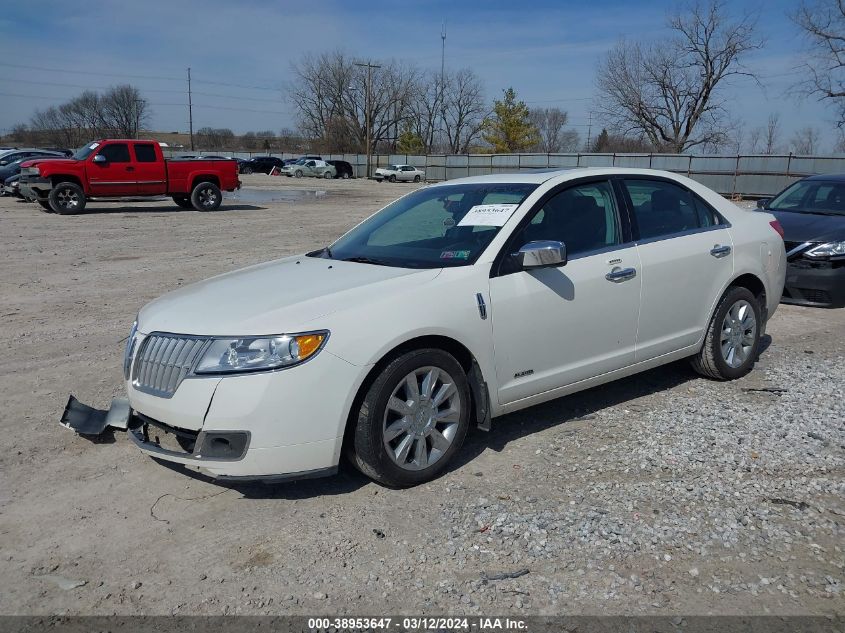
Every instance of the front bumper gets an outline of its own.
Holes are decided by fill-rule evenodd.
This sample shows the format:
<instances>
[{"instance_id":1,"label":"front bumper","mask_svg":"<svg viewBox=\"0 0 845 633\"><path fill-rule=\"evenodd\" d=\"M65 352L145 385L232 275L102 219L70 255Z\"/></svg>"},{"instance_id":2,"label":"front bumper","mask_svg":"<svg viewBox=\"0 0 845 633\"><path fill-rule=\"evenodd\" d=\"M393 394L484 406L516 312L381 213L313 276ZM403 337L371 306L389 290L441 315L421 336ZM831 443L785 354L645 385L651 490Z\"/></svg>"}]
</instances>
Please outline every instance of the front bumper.
<instances>
[{"instance_id":1,"label":"front bumper","mask_svg":"<svg viewBox=\"0 0 845 633\"><path fill-rule=\"evenodd\" d=\"M135 389L127 382L129 401L134 413L142 422L130 435L138 448L150 456L196 469L217 478L273 480L320 476L333 473L338 465L348 409L362 377L363 368L352 365L324 350L311 361L283 370L222 377L185 378L171 398L157 397ZM222 457L212 449L216 441L223 450L227 443L234 448ZM247 438L241 445L232 438Z\"/></svg>"},{"instance_id":2,"label":"front bumper","mask_svg":"<svg viewBox=\"0 0 845 633\"><path fill-rule=\"evenodd\" d=\"M781 302L791 304L830 308L838 308L845 307L845 260L810 261L805 257L788 262L785 284Z\"/></svg>"},{"instance_id":3,"label":"front bumper","mask_svg":"<svg viewBox=\"0 0 845 633\"><path fill-rule=\"evenodd\" d=\"M53 186L52 182L48 179L31 176L21 177L19 187L20 195L29 200L34 200L47 197Z\"/></svg>"}]
</instances>

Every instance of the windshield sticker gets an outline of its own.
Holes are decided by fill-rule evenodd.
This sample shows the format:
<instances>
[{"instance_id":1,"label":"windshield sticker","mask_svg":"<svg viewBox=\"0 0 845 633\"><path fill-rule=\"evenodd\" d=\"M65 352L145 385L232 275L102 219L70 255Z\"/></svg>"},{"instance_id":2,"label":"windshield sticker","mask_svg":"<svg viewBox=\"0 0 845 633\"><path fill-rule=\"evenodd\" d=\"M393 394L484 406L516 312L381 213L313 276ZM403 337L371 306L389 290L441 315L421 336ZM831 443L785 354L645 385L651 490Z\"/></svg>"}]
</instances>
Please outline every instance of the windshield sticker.
<instances>
[{"instance_id":1,"label":"windshield sticker","mask_svg":"<svg viewBox=\"0 0 845 633\"><path fill-rule=\"evenodd\" d=\"M488 204L473 206L459 222L457 226L503 226L517 208L518 204Z\"/></svg>"},{"instance_id":2,"label":"windshield sticker","mask_svg":"<svg viewBox=\"0 0 845 633\"><path fill-rule=\"evenodd\" d=\"M441 259L469 259L470 254L470 250L460 250L458 251L443 251L440 256Z\"/></svg>"},{"instance_id":3,"label":"windshield sticker","mask_svg":"<svg viewBox=\"0 0 845 633\"><path fill-rule=\"evenodd\" d=\"M96 149L99 145L98 141L90 144L89 149L92 150Z\"/></svg>"}]
</instances>

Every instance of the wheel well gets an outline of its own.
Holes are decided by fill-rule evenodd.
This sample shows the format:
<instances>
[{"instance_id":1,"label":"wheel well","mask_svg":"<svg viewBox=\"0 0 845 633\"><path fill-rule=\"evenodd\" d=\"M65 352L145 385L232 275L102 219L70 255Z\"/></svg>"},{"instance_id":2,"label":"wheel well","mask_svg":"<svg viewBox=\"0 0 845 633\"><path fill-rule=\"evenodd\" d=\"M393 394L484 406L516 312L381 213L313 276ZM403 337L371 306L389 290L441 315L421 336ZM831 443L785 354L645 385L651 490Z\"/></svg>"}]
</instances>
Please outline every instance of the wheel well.
<instances>
[{"instance_id":1,"label":"wheel well","mask_svg":"<svg viewBox=\"0 0 845 633\"><path fill-rule=\"evenodd\" d=\"M349 447L354 430L354 420L361 402L372 384L386 365L398 356L410 351L421 349L439 349L445 351L453 356L468 375L476 359L466 347L456 340L448 337L436 335L427 335L408 340L397 346L385 354L370 370L359 388L348 412L341 452L342 456ZM472 402L471 421L475 416L475 403Z\"/></svg>"},{"instance_id":2,"label":"wheel well","mask_svg":"<svg viewBox=\"0 0 845 633\"><path fill-rule=\"evenodd\" d=\"M74 176L58 175L50 176L53 186L56 186L62 182L71 182L79 186L84 189L84 188L81 182L78 178Z\"/></svg>"},{"instance_id":3,"label":"wheel well","mask_svg":"<svg viewBox=\"0 0 845 633\"><path fill-rule=\"evenodd\" d=\"M220 182L218 177L214 175L200 175L194 177L191 186L191 192L199 184L203 182L210 182L214 184L219 187L220 186Z\"/></svg>"},{"instance_id":4,"label":"wheel well","mask_svg":"<svg viewBox=\"0 0 845 633\"><path fill-rule=\"evenodd\" d=\"M767 308L765 286L759 278L752 274L747 273L738 277L731 282L730 286L735 287L743 287L749 290L758 300L764 315L764 321L767 317Z\"/></svg>"}]
</instances>

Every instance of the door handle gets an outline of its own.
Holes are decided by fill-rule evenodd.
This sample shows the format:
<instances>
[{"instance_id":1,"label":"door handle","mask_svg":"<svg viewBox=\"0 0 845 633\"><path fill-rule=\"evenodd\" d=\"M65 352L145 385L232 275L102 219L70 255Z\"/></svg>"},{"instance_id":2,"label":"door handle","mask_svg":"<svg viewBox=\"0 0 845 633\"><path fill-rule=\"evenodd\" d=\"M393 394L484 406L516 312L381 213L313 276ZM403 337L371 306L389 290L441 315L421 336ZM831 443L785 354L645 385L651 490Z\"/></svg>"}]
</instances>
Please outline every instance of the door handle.
<instances>
[{"instance_id":1,"label":"door handle","mask_svg":"<svg viewBox=\"0 0 845 633\"><path fill-rule=\"evenodd\" d=\"M127 166L126 169L127 172L131 172L135 170L136 169L132 166Z\"/></svg>"},{"instance_id":2,"label":"door handle","mask_svg":"<svg viewBox=\"0 0 845 633\"><path fill-rule=\"evenodd\" d=\"M614 267L611 271L605 275L606 279L611 282L618 283L634 278L636 275L636 270L633 268L626 268Z\"/></svg>"},{"instance_id":3,"label":"door handle","mask_svg":"<svg viewBox=\"0 0 845 633\"><path fill-rule=\"evenodd\" d=\"M726 256L731 253L731 246L726 245L722 246L716 244L710 251L711 255L717 258L721 258Z\"/></svg>"}]
</instances>

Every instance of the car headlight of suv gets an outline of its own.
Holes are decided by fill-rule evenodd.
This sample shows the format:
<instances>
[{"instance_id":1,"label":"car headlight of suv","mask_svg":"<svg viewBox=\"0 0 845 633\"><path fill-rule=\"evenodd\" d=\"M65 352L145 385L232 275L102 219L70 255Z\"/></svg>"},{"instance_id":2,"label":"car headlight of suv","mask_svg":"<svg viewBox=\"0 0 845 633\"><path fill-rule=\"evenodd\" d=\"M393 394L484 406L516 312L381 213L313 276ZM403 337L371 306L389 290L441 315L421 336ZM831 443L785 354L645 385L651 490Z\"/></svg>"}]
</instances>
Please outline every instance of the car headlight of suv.
<instances>
[{"instance_id":1,"label":"car headlight of suv","mask_svg":"<svg viewBox=\"0 0 845 633\"><path fill-rule=\"evenodd\" d=\"M324 347L329 335L327 330L302 334L278 335L263 337L223 338L214 338L194 369L194 374L205 374L236 373L276 369L293 366L303 362L314 356Z\"/></svg>"},{"instance_id":2,"label":"car headlight of suv","mask_svg":"<svg viewBox=\"0 0 845 633\"><path fill-rule=\"evenodd\" d=\"M132 356L133 358L136 341L136 337L138 326L137 317L132 326L125 345L123 365L124 375L126 380L130 379Z\"/></svg>"},{"instance_id":3,"label":"car headlight of suv","mask_svg":"<svg viewBox=\"0 0 845 633\"><path fill-rule=\"evenodd\" d=\"M832 257L845 256L845 241L835 241L821 244L812 248L805 253L806 256L815 257Z\"/></svg>"}]
</instances>

